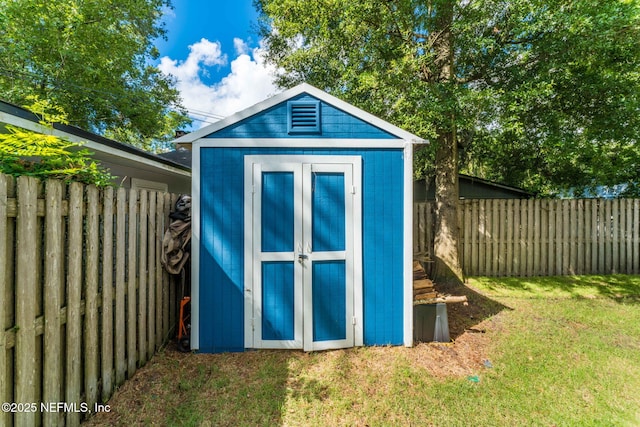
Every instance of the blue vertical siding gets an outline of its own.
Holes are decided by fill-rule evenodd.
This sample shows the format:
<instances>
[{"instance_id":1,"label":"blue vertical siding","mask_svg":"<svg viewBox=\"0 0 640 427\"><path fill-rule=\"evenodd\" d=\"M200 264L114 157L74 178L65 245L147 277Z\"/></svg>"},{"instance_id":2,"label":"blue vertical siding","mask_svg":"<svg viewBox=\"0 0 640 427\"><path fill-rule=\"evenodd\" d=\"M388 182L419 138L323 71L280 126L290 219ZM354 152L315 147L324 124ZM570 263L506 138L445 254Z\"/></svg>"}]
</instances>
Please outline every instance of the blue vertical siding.
<instances>
[{"instance_id":1,"label":"blue vertical siding","mask_svg":"<svg viewBox=\"0 0 640 427\"><path fill-rule=\"evenodd\" d=\"M358 186L362 192L363 222L363 259L364 341L365 345L403 344L403 205L403 151L399 149L354 149L202 148L200 152L200 179L201 199L200 296L200 352L242 351L244 346L244 311L243 302L244 274L244 255L244 156L255 154L352 155L361 155L363 160L363 184Z\"/></svg>"}]
</instances>

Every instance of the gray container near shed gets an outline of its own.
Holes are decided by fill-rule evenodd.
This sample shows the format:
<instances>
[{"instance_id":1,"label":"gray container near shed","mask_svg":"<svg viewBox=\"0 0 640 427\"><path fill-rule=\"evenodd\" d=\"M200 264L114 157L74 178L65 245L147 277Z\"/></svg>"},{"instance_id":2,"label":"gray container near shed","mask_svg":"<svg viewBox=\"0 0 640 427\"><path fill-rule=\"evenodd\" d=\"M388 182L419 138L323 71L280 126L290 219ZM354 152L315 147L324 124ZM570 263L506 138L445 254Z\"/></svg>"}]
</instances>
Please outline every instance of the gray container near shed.
<instances>
[{"instance_id":1,"label":"gray container near shed","mask_svg":"<svg viewBox=\"0 0 640 427\"><path fill-rule=\"evenodd\" d=\"M413 311L414 313L414 340L421 342L449 342L450 339L446 303L437 303L433 304L422 304L414 305Z\"/></svg>"}]
</instances>

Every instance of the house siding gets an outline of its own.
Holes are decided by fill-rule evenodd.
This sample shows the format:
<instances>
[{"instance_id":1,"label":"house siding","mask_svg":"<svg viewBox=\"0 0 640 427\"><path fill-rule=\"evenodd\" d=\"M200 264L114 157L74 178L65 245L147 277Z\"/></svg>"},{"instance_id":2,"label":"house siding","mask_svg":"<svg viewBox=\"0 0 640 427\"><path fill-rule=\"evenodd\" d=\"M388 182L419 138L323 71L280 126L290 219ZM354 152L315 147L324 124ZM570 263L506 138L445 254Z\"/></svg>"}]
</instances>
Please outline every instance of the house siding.
<instances>
[{"instance_id":1,"label":"house siding","mask_svg":"<svg viewBox=\"0 0 640 427\"><path fill-rule=\"evenodd\" d=\"M357 185L362 192L363 278L364 345L403 344L403 273L404 179L404 158L402 149L346 149L218 148L200 148L199 176L201 196L200 215L200 326L199 349L204 352L244 351L244 265L248 260L244 260L244 157L248 155L358 155L362 157L362 183ZM250 137L283 137L286 132L286 102L214 134L217 136L245 138ZM358 137L389 138L389 134L363 122L368 132L361 128L358 132L348 129L357 119L337 110L344 117L328 124L325 109L330 110L329 106L323 103L323 137L330 133L335 138ZM272 118L281 108L284 113L276 120Z\"/></svg>"}]
</instances>

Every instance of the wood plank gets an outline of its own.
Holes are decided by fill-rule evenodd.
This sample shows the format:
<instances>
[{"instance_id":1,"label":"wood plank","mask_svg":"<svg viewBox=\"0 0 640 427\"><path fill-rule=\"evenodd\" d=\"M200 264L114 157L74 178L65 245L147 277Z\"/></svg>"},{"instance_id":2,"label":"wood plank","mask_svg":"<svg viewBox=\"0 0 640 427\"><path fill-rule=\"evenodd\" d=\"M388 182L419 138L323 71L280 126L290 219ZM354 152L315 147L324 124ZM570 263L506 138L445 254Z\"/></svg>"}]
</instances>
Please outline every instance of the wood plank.
<instances>
[{"instance_id":1,"label":"wood plank","mask_svg":"<svg viewBox=\"0 0 640 427\"><path fill-rule=\"evenodd\" d=\"M572 275L576 275L577 255L577 203L575 199L566 200L565 206L568 211L568 221L566 234L567 236L566 240L568 245L568 274Z\"/></svg>"},{"instance_id":2,"label":"wood plank","mask_svg":"<svg viewBox=\"0 0 640 427\"><path fill-rule=\"evenodd\" d=\"M172 326L170 323L170 311L173 303L169 299L169 287L175 287L173 279L163 267L162 272L163 284L162 288L163 296L163 310L162 314L163 320L163 344L169 337ZM168 228L169 215L172 205L169 193L164 193L164 209L163 222L164 220L163 232L160 238L161 251L162 249L162 239L164 235L164 231Z\"/></svg>"},{"instance_id":3,"label":"wood plank","mask_svg":"<svg viewBox=\"0 0 640 427\"><path fill-rule=\"evenodd\" d=\"M98 399L99 357L98 351L99 347L98 320L98 292L100 237L99 232L99 192L95 186L88 186L87 191L87 202L86 235L85 290L84 342L84 374L85 384L84 388L85 400L89 407L93 408Z\"/></svg>"},{"instance_id":4,"label":"wood plank","mask_svg":"<svg viewBox=\"0 0 640 427\"><path fill-rule=\"evenodd\" d=\"M584 261L584 251L585 247L584 236L584 225L585 221L584 212L584 199L578 200L576 205L577 213L577 219L575 227L576 231L576 242L577 246L576 255L577 260L576 263L576 274L580 275L585 274Z\"/></svg>"},{"instance_id":5,"label":"wood plank","mask_svg":"<svg viewBox=\"0 0 640 427\"><path fill-rule=\"evenodd\" d=\"M527 255L528 257L527 249L528 229L529 231L528 223L527 200L520 200L520 236L519 240L520 248L520 262L521 276L527 276L528 274Z\"/></svg>"},{"instance_id":6,"label":"wood plank","mask_svg":"<svg viewBox=\"0 0 640 427\"><path fill-rule=\"evenodd\" d=\"M160 262L156 262L155 267L156 302L155 313L156 317L155 321L156 329L156 348L160 348L164 339L163 332L162 312L163 304L163 278L162 276L163 270ZM156 229L154 241L156 247L155 252L159 259L162 249L162 239L164 231L164 198L161 193L158 193L156 201L157 205L156 210Z\"/></svg>"},{"instance_id":7,"label":"wood plank","mask_svg":"<svg viewBox=\"0 0 640 427\"><path fill-rule=\"evenodd\" d=\"M613 201L609 200L604 201L605 207L605 216L604 221L606 225L605 228L606 233L605 236L605 274L611 274L613 270L613 259L612 255L613 249L613 238L612 215Z\"/></svg>"},{"instance_id":8,"label":"wood plank","mask_svg":"<svg viewBox=\"0 0 640 427\"><path fill-rule=\"evenodd\" d=\"M429 279L419 279L413 281L413 291L427 289L432 289L434 286L433 282Z\"/></svg>"},{"instance_id":9,"label":"wood plank","mask_svg":"<svg viewBox=\"0 0 640 427\"><path fill-rule=\"evenodd\" d=\"M472 248L471 259L471 270L470 275L475 276L479 274L478 265L478 260L480 251L478 247L478 201L473 199L472 203L471 220L471 244Z\"/></svg>"},{"instance_id":10,"label":"wood plank","mask_svg":"<svg viewBox=\"0 0 640 427\"><path fill-rule=\"evenodd\" d=\"M140 240L139 263L139 287L138 310L138 347L139 351L138 360L141 366L147 361L147 306L148 302L147 291L147 238L148 216L148 196L147 191L141 189L139 197L140 201L139 221L140 229L139 236Z\"/></svg>"},{"instance_id":11,"label":"wood plank","mask_svg":"<svg viewBox=\"0 0 640 427\"><path fill-rule=\"evenodd\" d=\"M535 217L533 198L525 200L527 215L527 229L525 250L526 250L526 259L527 269L526 267L527 276L533 276L534 272L534 249L533 251L534 239Z\"/></svg>"},{"instance_id":12,"label":"wood plank","mask_svg":"<svg viewBox=\"0 0 640 427\"><path fill-rule=\"evenodd\" d=\"M480 212L479 227L480 231L479 238L480 251L479 268L479 275L488 275L488 265L490 265L491 252L488 243L488 223L491 222L487 220L488 215L487 211L486 200L482 199L479 206Z\"/></svg>"},{"instance_id":13,"label":"wood plank","mask_svg":"<svg viewBox=\"0 0 640 427\"><path fill-rule=\"evenodd\" d=\"M500 255L500 220L499 201L496 199L488 199L491 206L491 217L492 222L491 229L492 247L492 251L493 255L491 259L492 264L491 271L494 276L500 274Z\"/></svg>"},{"instance_id":14,"label":"wood plank","mask_svg":"<svg viewBox=\"0 0 640 427\"><path fill-rule=\"evenodd\" d=\"M112 187L108 187L103 192L103 217L102 226L103 230L102 265L102 315L101 346L101 355L102 401L105 402L110 398L114 388L113 381L113 267L113 222L114 192Z\"/></svg>"},{"instance_id":15,"label":"wood plank","mask_svg":"<svg viewBox=\"0 0 640 427\"><path fill-rule=\"evenodd\" d=\"M620 212L619 205L619 199L615 199L611 201L612 206L611 219L611 249L612 247L610 258L610 270L613 275L619 273L619 267L620 251L619 242L620 244L619 235Z\"/></svg>"},{"instance_id":16,"label":"wood plank","mask_svg":"<svg viewBox=\"0 0 640 427\"><path fill-rule=\"evenodd\" d=\"M4 303L0 303L0 376L4 379L0 384L0 403L5 402L10 402L12 399L10 395L9 382L6 374L7 368L7 353L5 333L5 319L7 315L6 300L5 296L9 289L8 277L5 273L8 269L8 246L10 243L7 224L8 220L7 206L8 194L8 180L12 178L0 173L0 297ZM11 413L0 410L0 425L10 425L10 421Z\"/></svg>"},{"instance_id":17,"label":"wood plank","mask_svg":"<svg viewBox=\"0 0 640 427\"><path fill-rule=\"evenodd\" d=\"M506 229L505 242L504 251L505 249L506 268L505 272L506 276L511 277L513 274L513 245L514 225L513 221L514 203L514 199L508 199L506 202L505 213L506 217L505 219Z\"/></svg>"},{"instance_id":18,"label":"wood plank","mask_svg":"<svg viewBox=\"0 0 640 427\"><path fill-rule=\"evenodd\" d=\"M593 274L591 264L592 259L591 244L591 238L595 230L592 228L591 209L591 200L586 199L583 200L584 214L584 219L582 228L583 232L584 260L584 266L582 274Z\"/></svg>"},{"instance_id":19,"label":"wood plank","mask_svg":"<svg viewBox=\"0 0 640 427\"><path fill-rule=\"evenodd\" d=\"M556 220L555 205L555 201L550 199L547 203L547 225L548 229L547 236L547 273L549 276L553 276L555 272L556 268L555 261L555 241L554 243L555 235Z\"/></svg>"},{"instance_id":20,"label":"wood plank","mask_svg":"<svg viewBox=\"0 0 640 427\"><path fill-rule=\"evenodd\" d=\"M63 400L61 389L62 379L62 354L61 349L63 345L60 321L60 290L63 286L64 260L62 256L63 241L61 208L62 196L62 182L57 180L48 180L46 184L45 249L44 307L44 333L43 388L43 402L57 402ZM56 425L62 422L61 414L43 412L42 416L44 425Z\"/></svg>"},{"instance_id":21,"label":"wood plank","mask_svg":"<svg viewBox=\"0 0 640 427\"><path fill-rule=\"evenodd\" d=\"M38 181L33 178L22 176L17 179L18 191L16 229L16 253L19 254L16 258L15 291L15 323L18 328L16 332L15 365L15 389L14 402L36 402L35 358L36 346L34 325L36 309L36 272L34 268L32 255L36 253L37 229L37 219L36 210ZM29 412L15 413L14 418L16 425L35 425L36 421L35 413Z\"/></svg>"},{"instance_id":22,"label":"wood plank","mask_svg":"<svg viewBox=\"0 0 640 427\"><path fill-rule=\"evenodd\" d=\"M43 299L44 265L43 261L44 257L44 216L36 218L36 233L35 252L29 255L34 262L31 267L36 269L35 306L34 318L37 318L43 315L43 310L44 306ZM42 386L43 374L42 370L44 362L43 357L43 339L42 334L35 333L35 361L33 366L35 382L34 385L36 402L42 401ZM44 205L45 200L44 187L44 182L38 179L37 193L38 203ZM42 424L42 414L36 411L35 418L36 425Z\"/></svg>"},{"instance_id":23,"label":"wood plank","mask_svg":"<svg viewBox=\"0 0 640 427\"><path fill-rule=\"evenodd\" d=\"M591 208L591 231L590 235L591 245L591 274L597 274L599 271L598 263L599 265L599 253L598 236L602 233L599 229L598 209L598 205L599 205L597 200L590 200Z\"/></svg>"},{"instance_id":24,"label":"wood plank","mask_svg":"<svg viewBox=\"0 0 640 427\"><path fill-rule=\"evenodd\" d=\"M542 274L541 263L541 214L540 199L534 199L532 208L534 212L533 215L533 226L532 230L533 234L532 238L533 252L533 256L532 275L536 276L540 276Z\"/></svg>"},{"instance_id":25,"label":"wood plank","mask_svg":"<svg viewBox=\"0 0 640 427\"><path fill-rule=\"evenodd\" d=\"M606 201L602 199L598 203L598 242L597 240L598 248L598 274L604 274L606 267L605 257L606 249L605 251L607 237L606 236L609 229L606 219L606 208L605 210Z\"/></svg>"},{"instance_id":26,"label":"wood plank","mask_svg":"<svg viewBox=\"0 0 640 427\"><path fill-rule=\"evenodd\" d=\"M633 218L633 199L626 199L625 202L626 222L625 225L625 255L626 255L624 263L625 265L624 272L627 274L632 274L633 270L633 245L632 236L633 224L632 220Z\"/></svg>"},{"instance_id":27,"label":"wood plank","mask_svg":"<svg viewBox=\"0 0 640 427\"><path fill-rule=\"evenodd\" d=\"M83 200L83 185L74 181L69 186L69 207L67 249L68 254L67 277L67 296L66 355L65 384L66 388L65 401L69 403L80 403L82 376L81 368L82 334L80 308L82 285L82 254L83 220L82 212ZM80 413L71 411L66 413L66 426L76 426L80 424Z\"/></svg>"},{"instance_id":28,"label":"wood plank","mask_svg":"<svg viewBox=\"0 0 640 427\"><path fill-rule=\"evenodd\" d=\"M148 299L149 303L148 308L148 358L151 358L155 351L156 347L156 329L155 325L156 289L155 283L156 257L156 246L155 242L156 228L156 212L157 204L156 200L157 192L149 192L148 236L147 244L148 248Z\"/></svg>"},{"instance_id":29,"label":"wood plank","mask_svg":"<svg viewBox=\"0 0 640 427\"><path fill-rule=\"evenodd\" d=\"M512 201L513 210L512 211L512 247L511 251L512 255L512 261L511 259L513 275L516 276L521 276L520 263L520 246L519 242L520 234L520 205L521 201L517 199Z\"/></svg>"},{"instance_id":30,"label":"wood plank","mask_svg":"<svg viewBox=\"0 0 640 427\"><path fill-rule=\"evenodd\" d=\"M435 298L437 295L438 294L434 291L429 291L431 292L422 292L415 294L414 295L414 301L419 301L419 300Z\"/></svg>"},{"instance_id":31,"label":"wood plank","mask_svg":"<svg viewBox=\"0 0 640 427\"><path fill-rule=\"evenodd\" d=\"M126 316L125 301L125 295L126 287L125 283L126 263L126 222L127 190L121 187L117 190L116 219L116 254L115 321L114 335L115 341L115 382L116 386L121 385L125 380L127 368L125 354L126 334L125 323Z\"/></svg>"},{"instance_id":32,"label":"wood plank","mask_svg":"<svg viewBox=\"0 0 640 427\"><path fill-rule=\"evenodd\" d=\"M136 371L137 363L136 343L137 335L137 297L136 293L137 285L137 259L138 255L137 244L138 233L137 226L137 200L138 194L136 190L130 189L129 193L128 218L128 264L127 269L128 273L127 284L127 294L126 298L127 304L127 322L126 326L127 334L127 378L131 378Z\"/></svg>"},{"instance_id":33,"label":"wood plank","mask_svg":"<svg viewBox=\"0 0 640 427\"><path fill-rule=\"evenodd\" d=\"M633 274L640 274L640 199L635 199L633 202L633 222L634 226L633 231Z\"/></svg>"},{"instance_id":34,"label":"wood plank","mask_svg":"<svg viewBox=\"0 0 640 427\"><path fill-rule=\"evenodd\" d=\"M540 269L540 274L544 276L548 275L548 245L549 215L548 200L540 200Z\"/></svg>"},{"instance_id":35,"label":"wood plank","mask_svg":"<svg viewBox=\"0 0 640 427\"><path fill-rule=\"evenodd\" d=\"M472 268L471 267L472 261L471 263L473 247L471 242L472 228L472 206L471 201L464 201L464 219L463 226L464 224L463 233L464 248L463 271L465 276L471 275Z\"/></svg>"},{"instance_id":36,"label":"wood plank","mask_svg":"<svg viewBox=\"0 0 640 427\"><path fill-rule=\"evenodd\" d=\"M556 221L555 228L556 234L554 240L555 240L556 262L555 274L560 275L565 274L563 269L564 265L564 261L563 232L564 231L563 224L563 200L555 200L555 207L556 215L555 219Z\"/></svg>"},{"instance_id":37,"label":"wood plank","mask_svg":"<svg viewBox=\"0 0 640 427\"><path fill-rule=\"evenodd\" d=\"M505 277L507 269L507 260L506 256L507 238L506 226L507 222L506 200L500 199L495 201L498 205L499 218L498 219L499 226L498 235L498 241L499 243L498 248L499 252L498 261L498 267L499 265L498 274Z\"/></svg>"}]
</instances>

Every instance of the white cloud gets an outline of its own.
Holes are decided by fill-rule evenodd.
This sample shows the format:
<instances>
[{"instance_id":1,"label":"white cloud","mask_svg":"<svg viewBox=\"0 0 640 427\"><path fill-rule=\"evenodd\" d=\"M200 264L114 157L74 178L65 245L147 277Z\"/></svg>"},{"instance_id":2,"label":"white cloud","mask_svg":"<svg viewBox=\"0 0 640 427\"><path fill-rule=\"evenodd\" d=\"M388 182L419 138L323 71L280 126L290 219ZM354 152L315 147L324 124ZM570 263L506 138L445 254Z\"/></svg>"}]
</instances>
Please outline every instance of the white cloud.
<instances>
[{"instance_id":1,"label":"white cloud","mask_svg":"<svg viewBox=\"0 0 640 427\"><path fill-rule=\"evenodd\" d=\"M275 68L265 62L265 50L262 44L252 50L242 39L234 39L235 58L230 62L230 72L213 85L206 85L200 77L208 75L208 67L218 67L227 65L227 56L223 54L221 44L204 39L190 46L190 52L187 59L183 61L176 60L163 56L158 68L165 74L174 76L177 80L177 88L181 93L183 104L195 118L211 122L216 120L199 113L225 117L250 106L281 91L273 83ZM198 128L210 123L194 121L193 128Z\"/></svg>"}]
</instances>

